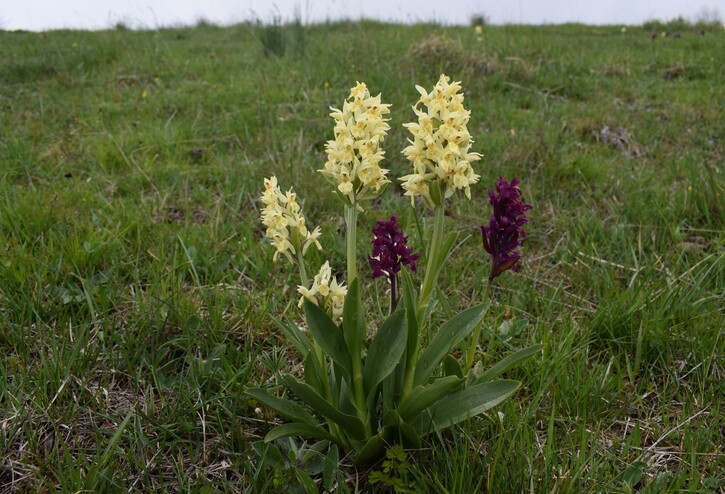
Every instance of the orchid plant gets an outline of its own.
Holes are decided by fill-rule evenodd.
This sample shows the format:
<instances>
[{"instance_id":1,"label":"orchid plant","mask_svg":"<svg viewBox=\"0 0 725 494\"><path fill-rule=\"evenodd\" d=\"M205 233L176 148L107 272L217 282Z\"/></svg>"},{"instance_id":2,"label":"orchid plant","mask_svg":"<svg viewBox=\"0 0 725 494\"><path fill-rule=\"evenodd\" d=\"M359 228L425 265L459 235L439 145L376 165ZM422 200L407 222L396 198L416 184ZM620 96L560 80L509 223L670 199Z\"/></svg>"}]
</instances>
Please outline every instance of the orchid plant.
<instances>
[{"instance_id":1,"label":"orchid plant","mask_svg":"<svg viewBox=\"0 0 725 494\"><path fill-rule=\"evenodd\" d=\"M420 447L422 436L454 425L482 413L511 397L521 384L517 381L497 378L514 365L540 351L539 345L515 352L482 373L476 374L472 365L489 303L487 299L492 280L508 269L517 269L528 205L522 202L517 178L508 183L501 177L495 191L488 190L493 212L488 226L481 226L484 250L490 255L492 265L482 302L455 315L438 327L432 329L429 316L435 305L437 279L455 244L456 233L444 234L445 207L461 190L470 201L470 187L480 180L471 165L482 157L470 149L473 141L466 127L471 113L464 108L460 84L443 75L430 93L416 85L421 97L413 108L418 120L404 125L413 135L403 153L412 163L414 172L399 179L414 206L416 197L436 213L421 286L417 289L409 272L416 272L420 254L413 252L394 215L388 221L378 220L374 235L372 255L368 259L374 278L383 277L390 283L390 311L376 331L368 321L357 274L357 217L365 201L379 196L389 183L388 171L379 166L385 156L381 146L389 129L386 118L390 105L382 103L380 95L372 97L364 83L356 84L340 110L332 108L335 138L327 143L328 160L321 171L345 207L347 258L346 286L335 278L327 261L311 281L307 276L304 256L311 244L320 249L319 228L309 231L293 190L282 193L274 176L265 180L263 221L267 236L276 249L274 261L282 256L298 266L301 283L298 290L308 332L289 321L278 321L279 327L304 358L304 381L292 375L283 376L286 385L298 401L274 395L264 388L247 388L245 392L292 422L274 427L266 436L267 443L287 436L328 441L346 451L355 451L357 462L364 463L379 458L391 443ZM466 349L462 363L451 352L462 344Z\"/></svg>"}]
</instances>

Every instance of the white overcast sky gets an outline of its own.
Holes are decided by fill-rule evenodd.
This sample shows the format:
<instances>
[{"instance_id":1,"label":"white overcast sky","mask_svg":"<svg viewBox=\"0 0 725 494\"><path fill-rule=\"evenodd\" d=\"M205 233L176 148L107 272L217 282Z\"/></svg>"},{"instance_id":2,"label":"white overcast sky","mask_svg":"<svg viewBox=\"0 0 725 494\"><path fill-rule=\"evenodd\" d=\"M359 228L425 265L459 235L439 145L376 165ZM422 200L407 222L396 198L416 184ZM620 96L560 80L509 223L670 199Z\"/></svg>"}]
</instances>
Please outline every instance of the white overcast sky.
<instances>
[{"instance_id":1,"label":"white overcast sky","mask_svg":"<svg viewBox=\"0 0 725 494\"><path fill-rule=\"evenodd\" d=\"M468 24L472 15L482 13L494 24L510 23L543 24L574 22L593 24L638 24L651 19L667 20L680 16L693 20L704 17L710 20L714 17L722 21L725 14L725 0L407 0L146 0L0 0L0 28L8 30L14 29L39 30L62 28L103 29L121 22L133 28L151 28L194 23L201 19L220 24L229 24L251 19L268 20L277 15L286 20L292 19L295 7L299 7L304 21L313 22L345 18L354 19L367 18L398 22L438 21L447 24Z\"/></svg>"}]
</instances>

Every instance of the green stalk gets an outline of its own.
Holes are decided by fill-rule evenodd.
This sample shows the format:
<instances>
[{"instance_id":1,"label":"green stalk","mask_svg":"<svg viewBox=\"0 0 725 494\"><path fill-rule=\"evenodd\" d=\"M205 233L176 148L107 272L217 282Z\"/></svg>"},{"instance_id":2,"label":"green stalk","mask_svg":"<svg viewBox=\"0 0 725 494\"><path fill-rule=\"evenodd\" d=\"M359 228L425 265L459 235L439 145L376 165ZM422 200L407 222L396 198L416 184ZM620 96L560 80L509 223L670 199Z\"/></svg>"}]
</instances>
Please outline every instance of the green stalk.
<instances>
[{"instance_id":1,"label":"green stalk","mask_svg":"<svg viewBox=\"0 0 725 494\"><path fill-rule=\"evenodd\" d=\"M317 341L312 338L313 350L317 359L321 373L320 377L323 385L324 397L328 402L332 403L331 389L327 372L327 365L325 356ZM307 276L305 264L301 249L297 249L297 255L300 278L303 287L309 288L309 280ZM343 445L349 446L345 437L335 422L329 419L326 419L330 431L333 435L338 437Z\"/></svg>"},{"instance_id":2,"label":"green stalk","mask_svg":"<svg viewBox=\"0 0 725 494\"><path fill-rule=\"evenodd\" d=\"M352 361L353 384L354 392L354 398L356 403L357 413L358 417L365 426L366 438L371 437L371 427L367 412L367 407L365 397L363 377L362 364L360 356L353 356Z\"/></svg>"},{"instance_id":3,"label":"green stalk","mask_svg":"<svg viewBox=\"0 0 725 494\"><path fill-rule=\"evenodd\" d=\"M417 341L413 347L413 351L409 353L406 358L405 370L402 389L401 392L401 400L405 398L412 390L415 371L420 345L420 331L418 331Z\"/></svg>"},{"instance_id":4,"label":"green stalk","mask_svg":"<svg viewBox=\"0 0 725 494\"><path fill-rule=\"evenodd\" d=\"M406 397L411 391L413 386L413 382L419 351L421 330L430 328L424 320L425 313L433 290L435 285L439 266L436 266L436 261L443 242L444 205L440 205L435 207L435 216L433 232L428 256L425 274L420 296L417 317L419 324L418 339L412 347L414 350L407 355L401 395L401 399Z\"/></svg>"},{"instance_id":5,"label":"green stalk","mask_svg":"<svg viewBox=\"0 0 725 494\"><path fill-rule=\"evenodd\" d=\"M425 275L421 291L419 305L419 315L423 316L427 307L437 278L438 266L435 265L443 242L444 205L437 205L435 208L435 216L433 232L427 262Z\"/></svg>"},{"instance_id":6,"label":"green stalk","mask_svg":"<svg viewBox=\"0 0 725 494\"><path fill-rule=\"evenodd\" d=\"M480 335L483 325L483 317L481 321L477 326L472 336L467 354L466 364L463 372L464 376L470 371L473 365L473 361L475 354L476 346L479 339ZM490 276L487 281L486 287L484 293L482 297L484 303L490 295L491 281L492 283Z\"/></svg>"},{"instance_id":7,"label":"green stalk","mask_svg":"<svg viewBox=\"0 0 725 494\"><path fill-rule=\"evenodd\" d=\"M305 288L309 288L308 284L309 280L307 276L306 269L303 256L301 250L302 249L297 249L297 253L298 265L301 283Z\"/></svg>"},{"instance_id":8,"label":"green stalk","mask_svg":"<svg viewBox=\"0 0 725 494\"><path fill-rule=\"evenodd\" d=\"M356 232L358 211L356 205L345 205L346 239L347 263L347 284L350 285L357 276L356 262L357 254L356 249L357 245ZM370 422L368 418L363 378L362 365L362 353L351 356L352 364L353 394L356 405L358 416L365 426L366 436L371 437L371 429Z\"/></svg>"},{"instance_id":9,"label":"green stalk","mask_svg":"<svg viewBox=\"0 0 725 494\"><path fill-rule=\"evenodd\" d=\"M356 248L357 244L356 237L356 229L358 212L355 204L351 205L345 205L345 211L344 215L346 224L346 236L347 258L347 284L350 285L357 276L356 263Z\"/></svg>"},{"instance_id":10,"label":"green stalk","mask_svg":"<svg viewBox=\"0 0 725 494\"><path fill-rule=\"evenodd\" d=\"M395 310L397 306L397 273L392 273L394 274L390 277L391 285L391 293L390 310L388 315L391 315Z\"/></svg>"}]
</instances>

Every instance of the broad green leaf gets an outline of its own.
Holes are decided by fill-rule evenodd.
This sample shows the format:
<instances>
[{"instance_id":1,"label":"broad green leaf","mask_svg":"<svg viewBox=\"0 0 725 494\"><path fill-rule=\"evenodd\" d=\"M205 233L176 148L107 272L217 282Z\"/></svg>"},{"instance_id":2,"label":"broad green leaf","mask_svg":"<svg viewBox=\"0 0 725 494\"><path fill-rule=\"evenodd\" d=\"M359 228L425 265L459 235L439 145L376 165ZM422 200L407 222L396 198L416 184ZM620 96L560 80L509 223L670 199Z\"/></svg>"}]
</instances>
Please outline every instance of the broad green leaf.
<instances>
[{"instance_id":1,"label":"broad green leaf","mask_svg":"<svg viewBox=\"0 0 725 494\"><path fill-rule=\"evenodd\" d=\"M320 374L319 365L316 353L314 350L308 353L305 359L304 368L304 372L305 382L316 390L319 394L324 394L324 388Z\"/></svg>"},{"instance_id":2,"label":"broad green leaf","mask_svg":"<svg viewBox=\"0 0 725 494\"><path fill-rule=\"evenodd\" d=\"M448 376L436 380L432 383L428 385L420 385L415 387L402 401L398 410L398 413L403 421L408 422L412 422L419 413L432 405L444 397L452 393L462 386L463 380L455 376Z\"/></svg>"},{"instance_id":3,"label":"broad green leaf","mask_svg":"<svg viewBox=\"0 0 725 494\"><path fill-rule=\"evenodd\" d=\"M363 423L355 416L344 413L333 406L311 387L299 381L291 375L285 375L284 380L293 392L309 406L320 414L336 423L353 438L360 439L364 437L365 433Z\"/></svg>"},{"instance_id":4,"label":"broad green leaf","mask_svg":"<svg viewBox=\"0 0 725 494\"><path fill-rule=\"evenodd\" d=\"M627 468L618 478L624 483L629 485L627 486L631 489L635 488L641 480L643 474L643 470L647 467L647 463L643 461L636 461L627 467Z\"/></svg>"},{"instance_id":5,"label":"broad green leaf","mask_svg":"<svg viewBox=\"0 0 725 494\"><path fill-rule=\"evenodd\" d=\"M455 316L440 327L428 347L418 360L413 381L414 385L424 384L436 367L450 350L475 329L478 324L480 324L488 308L489 303L485 303L465 310Z\"/></svg>"},{"instance_id":6,"label":"broad green leaf","mask_svg":"<svg viewBox=\"0 0 725 494\"><path fill-rule=\"evenodd\" d=\"M500 336L505 337L511 337L516 336L522 332L524 328L528 325L528 321L519 319L507 319L500 324L496 330Z\"/></svg>"},{"instance_id":7,"label":"broad green leaf","mask_svg":"<svg viewBox=\"0 0 725 494\"><path fill-rule=\"evenodd\" d=\"M447 259L450 255L453 246L458 236L456 232L452 232L448 234L446 239L442 245L437 258L437 268L439 272Z\"/></svg>"},{"instance_id":8,"label":"broad green leaf","mask_svg":"<svg viewBox=\"0 0 725 494\"><path fill-rule=\"evenodd\" d=\"M421 439L416 430L410 425L404 422L400 422L399 426L404 446L407 448L421 449Z\"/></svg>"},{"instance_id":9,"label":"broad green leaf","mask_svg":"<svg viewBox=\"0 0 725 494\"><path fill-rule=\"evenodd\" d=\"M348 287L348 291L345 300L343 310L343 321L342 325L343 335L351 358L357 358L361 355L366 335L366 326L359 288L359 279L357 276Z\"/></svg>"},{"instance_id":10,"label":"broad green leaf","mask_svg":"<svg viewBox=\"0 0 725 494\"><path fill-rule=\"evenodd\" d=\"M262 388L247 388L244 392L248 395L253 397L273 409L281 415L294 421L311 425L317 425L318 421L303 408L297 404L289 400L272 395L266 390Z\"/></svg>"},{"instance_id":11,"label":"broad green leaf","mask_svg":"<svg viewBox=\"0 0 725 494\"><path fill-rule=\"evenodd\" d=\"M304 310L307 323L314 338L322 349L332 360L336 362L346 371L348 376L351 374L351 367L350 356L341 329L337 327L324 310L306 299L304 301Z\"/></svg>"},{"instance_id":12,"label":"broad green leaf","mask_svg":"<svg viewBox=\"0 0 725 494\"><path fill-rule=\"evenodd\" d=\"M340 387L338 395L338 405L335 407L347 414L354 415L357 413L357 408L353 404L353 398L348 383L343 380L340 383Z\"/></svg>"},{"instance_id":13,"label":"broad green leaf","mask_svg":"<svg viewBox=\"0 0 725 494\"><path fill-rule=\"evenodd\" d=\"M434 280L438 280L441 271L451 253L454 244L458 236L456 232L452 232L448 234L441 247L435 260Z\"/></svg>"},{"instance_id":14,"label":"broad green leaf","mask_svg":"<svg viewBox=\"0 0 725 494\"><path fill-rule=\"evenodd\" d=\"M407 270L401 270L402 279L401 290L403 305L405 309L407 328L407 337L406 348L400 363L389 376L383 380L383 406L389 409L397 407L402 391L406 370L417 358L420 342L420 328L417 315L418 303L417 296L410 276Z\"/></svg>"},{"instance_id":15,"label":"broad green leaf","mask_svg":"<svg viewBox=\"0 0 725 494\"><path fill-rule=\"evenodd\" d=\"M520 386L520 382L508 380L499 380L497 381L477 384L456 392L443 398L417 416L411 424L422 435L446 428L478 415L502 402L511 396Z\"/></svg>"},{"instance_id":16,"label":"broad green leaf","mask_svg":"<svg viewBox=\"0 0 725 494\"><path fill-rule=\"evenodd\" d=\"M312 349L312 343L309 337L299 329L295 323L291 321L283 321L273 318L274 321L290 343L297 349L304 358Z\"/></svg>"},{"instance_id":17,"label":"broad green leaf","mask_svg":"<svg viewBox=\"0 0 725 494\"><path fill-rule=\"evenodd\" d=\"M407 348L406 350L409 355L418 350L419 342L419 325L417 315L417 306L418 302L411 278L407 270L403 269L401 273L402 282L401 287L403 301L406 313L407 327Z\"/></svg>"},{"instance_id":18,"label":"broad green leaf","mask_svg":"<svg viewBox=\"0 0 725 494\"><path fill-rule=\"evenodd\" d=\"M279 438L294 437L321 439L325 439L332 442L336 441L334 437L326 430L320 426L313 426L308 424L296 423L290 423L277 426L268 432L264 440L266 442L271 442Z\"/></svg>"},{"instance_id":19,"label":"broad green leaf","mask_svg":"<svg viewBox=\"0 0 725 494\"><path fill-rule=\"evenodd\" d=\"M463 371L458 360L454 356L449 353L444 357L443 364L444 376L456 376L463 379Z\"/></svg>"},{"instance_id":20,"label":"broad green leaf","mask_svg":"<svg viewBox=\"0 0 725 494\"><path fill-rule=\"evenodd\" d=\"M543 349L543 345L537 344L520 350L506 357L498 362L482 374L475 382L475 384L491 381L514 366L539 352Z\"/></svg>"},{"instance_id":21,"label":"broad green leaf","mask_svg":"<svg viewBox=\"0 0 725 494\"><path fill-rule=\"evenodd\" d=\"M455 316L455 313L451 307L450 304L445 296L439 296L436 300L440 305L443 310L446 319L449 319Z\"/></svg>"},{"instance_id":22,"label":"broad green leaf","mask_svg":"<svg viewBox=\"0 0 725 494\"><path fill-rule=\"evenodd\" d=\"M402 384L404 375L403 372L403 365L396 367L396 369L387 378L383 380L382 387L382 401L384 409L391 409L397 406L402 390Z\"/></svg>"},{"instance_id":23,"label":"broad green leaf","mask_svg":"<svg viewBox=\"0 0 725 494\"><path fill-rule=\"evenodd\" d=\"M284 457L277 447L264 441L257 441L252 444L254 450L260 458L263 465L275 468L282 468L286 467L286 462Z\"/></svg>"},{"instance_id":24,"label":"broad green leaf","mask_svg":"<svg viewBox=\"0 0 725 494\"><path fill-rule=\"evenodd\" d=\"M325 458L323 477L323 486L327 492L332 492L334 484L338 477L339 467L339 451L337 445L332 445L328 453Z\"/></svg>"},{"instance_id":25,"label":"broad green leaf","mask_svg":"<svg viewBox=\"0 0 725 494\"><path fill-rule=\"evenodd\" d=\"M311 476L302 469L296 468L294 471L297 478L298 486L303 487L305 494L318 494L319 490L317 486Z\"/></svg>"},{"instance_id":26,"label":"broad green leaf","mask_svg":"<svg viewBox=\"0 0 725 494\"><path fill-rule=\"evenodd\" d=\"M373 394L378 384L393 371L400 361L406 347L407 337L405 310L401 309L396 311L385 320L370 346L363 371L364 388L367 395Z\"/></svg>"},{"instance_id":27,"label":"broad green leaf","mask_svg":"<svg viewBox=\"0 0 725 494\"><path fill-rule=\"evenodd\" d=\"M322 440L313 444L308 448L302 448L303 453L301 462L308 465L305 469L308 473L312 473L308 466L314 463L320 463L320 469L318 473L322 471L322 461L318 461L323 458L323 452L327 450L330 443L328 440Z\"/></svg>"},{"instance_id":28,"label":"broad green leaf","mask_svg":"<svg viewBox=\"0 0 725 494\"><path fill-rule=\"evenodd\" d=\"M382 423L392 431L391 437L396 439L407 448L415 448L417 449L421 447L421 442L420 437L415 429L409 424L403 421L403 420L396 410L388 410Z\"/></svg>"},{"instance_id":29,"label":"broad green leaf","mask_svg":"<svg viewBox=\"0 0 725 494\"><path fill-rule=\"evenodd\" d=\"M390 427L384 427L379 433L371 437L362 447L358 449L358 453L355 459L355 464L362 465L374 462L381 458L385 452L386 446L388 443L389 438L388 437L393 428Z\"/></svg>"}]
</instances>

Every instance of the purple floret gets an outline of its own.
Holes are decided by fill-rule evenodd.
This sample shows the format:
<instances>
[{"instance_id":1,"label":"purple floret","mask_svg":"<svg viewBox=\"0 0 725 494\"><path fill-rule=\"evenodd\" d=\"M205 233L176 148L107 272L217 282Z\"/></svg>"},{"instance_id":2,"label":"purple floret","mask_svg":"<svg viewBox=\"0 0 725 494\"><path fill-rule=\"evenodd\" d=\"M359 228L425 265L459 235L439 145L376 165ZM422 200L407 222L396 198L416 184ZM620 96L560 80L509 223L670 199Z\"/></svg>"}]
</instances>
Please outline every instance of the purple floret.
<instances>
[{"instance_id":1,"label":"purple floret","mask_svg":"<svg viewBox=\"0 0 725 494\"><path fill-rule=\"evenodd\" d=\"M516 249L521 245L525 235L522 227L528 220L525 211L531 209L531 205L525 203L520 199L521 191L518 185L519 181L516 177L509 184L504 178L499 177L495 192L489 189L490 203L493 207L493 213L488 226L481 225L483 245L486 252L490 254L492 261L492 268L489 275L489 280L493 279L509 269L518 270L518 265L521 255Z\"/></svg>"},{"instance_id":2,"label":"purple floret","mask_svg":"<svg viewBox=\"0 0 725 494\"><path fill-rule=\"evenodd\" d=\"M407 265L412 272L416 271L415 261L421 256L417 253L412 253L412 248L407 246L407 238L398 226L396 215L392 215L389 221L379 220L377 222L378 226L372 230L374 235L372 256L368 259L373 272L371 277L376 278L385 275L392 279L400 270L403 265Z\"/></svg>"}]
</instances>

